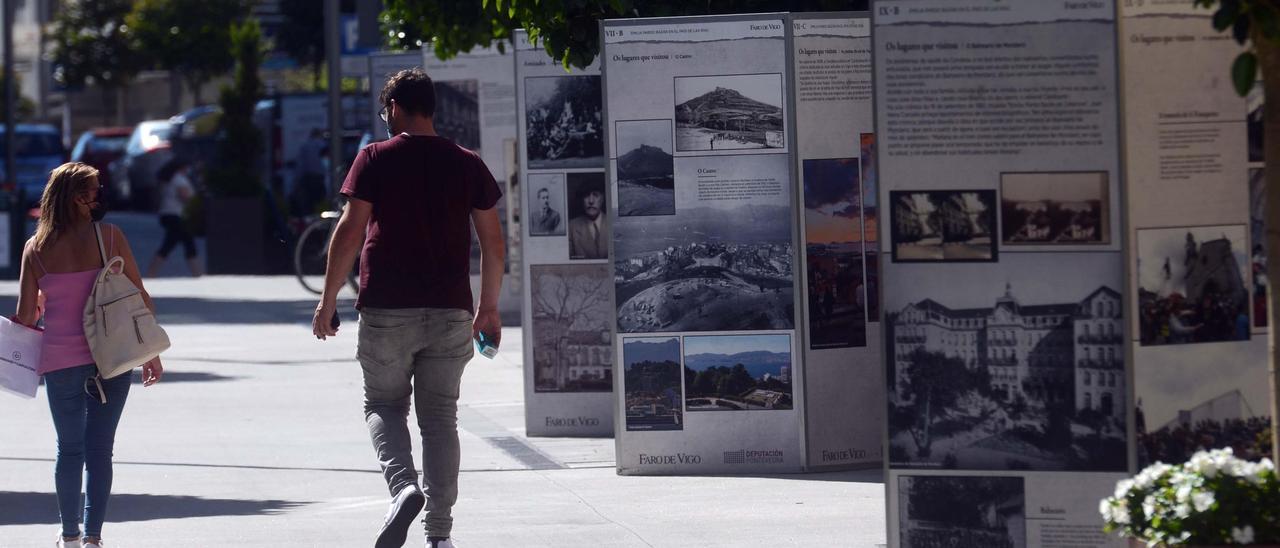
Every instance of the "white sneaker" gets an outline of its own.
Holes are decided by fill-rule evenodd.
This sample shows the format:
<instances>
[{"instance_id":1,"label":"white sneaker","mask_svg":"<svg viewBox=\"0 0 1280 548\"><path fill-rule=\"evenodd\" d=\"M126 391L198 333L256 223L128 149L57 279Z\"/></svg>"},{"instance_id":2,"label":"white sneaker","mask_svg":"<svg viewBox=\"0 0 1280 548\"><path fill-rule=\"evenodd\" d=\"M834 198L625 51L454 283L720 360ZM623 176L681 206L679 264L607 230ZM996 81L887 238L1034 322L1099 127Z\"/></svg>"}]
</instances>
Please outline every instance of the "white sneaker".
<instances>
[{"instance_id":1,"label":"white sneaker","mask_svg":"<svg viewBox=\"0 0 1280 548\"><path fill-rule=\"evenodd\" d=\"M82 548L82 545L80 539L70 540L64 540L60 534L55 543L56 548Z\"/></svg>"},{"instance_id":2,"label":"white sneaker","mask_svg":"<svg viewBox=\"0 0 1280 548\"><path fill-rule=\"evenodd\" d=\"M452 542L451 538L447 538L443 540L433 541L428 539L426 543L426 548L456 548L456 545Z\"/></svg>"},{"instance_id":3,"label":"white sneaker","mask_svg":"<svg viewBox=\"0 0 1280 548\"><path fill-rule=\"evenodd\" d=\"M375 543L375 548L400 548L406 540L408 529L421 511L425 503L425 497L416 484L407 486L400 491L394 498L388 510L384 523Z\"/></svg>"},{"instance_id":4,"label":"white sneaker","mask_svg":"<svg viewBox=\"0 0 1280 548\"><path fill-rule=\"evenodd\" d=\"M103 548L100 540L96 541L84 541L82 548Z\"/></svg>"}]
</instances>

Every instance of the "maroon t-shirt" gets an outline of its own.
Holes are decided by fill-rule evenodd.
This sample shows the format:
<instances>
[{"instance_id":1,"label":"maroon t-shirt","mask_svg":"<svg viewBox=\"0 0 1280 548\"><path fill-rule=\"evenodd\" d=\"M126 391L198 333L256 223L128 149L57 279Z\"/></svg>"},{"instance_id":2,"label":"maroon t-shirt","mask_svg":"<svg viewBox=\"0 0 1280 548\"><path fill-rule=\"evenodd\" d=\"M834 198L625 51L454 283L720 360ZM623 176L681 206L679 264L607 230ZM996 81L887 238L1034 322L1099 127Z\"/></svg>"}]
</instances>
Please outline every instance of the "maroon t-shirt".
<instances>
[{"instance_id":1,"label":"maroon t-shirt","mask_svg":"<svg viewBox=\"0 0 1280 548\"><path fill-rule=\"evenodd\" d=\"M457 308L471 311L473 307L470 279L471 213L473 209L486 210L495 206L502 193L493 177L478 155L442 137L401 135L367 146L358 153L341 190L343 195L372 203L372 212L360 261L360 291L356 308Z\"/></svg>"}]
</instances>

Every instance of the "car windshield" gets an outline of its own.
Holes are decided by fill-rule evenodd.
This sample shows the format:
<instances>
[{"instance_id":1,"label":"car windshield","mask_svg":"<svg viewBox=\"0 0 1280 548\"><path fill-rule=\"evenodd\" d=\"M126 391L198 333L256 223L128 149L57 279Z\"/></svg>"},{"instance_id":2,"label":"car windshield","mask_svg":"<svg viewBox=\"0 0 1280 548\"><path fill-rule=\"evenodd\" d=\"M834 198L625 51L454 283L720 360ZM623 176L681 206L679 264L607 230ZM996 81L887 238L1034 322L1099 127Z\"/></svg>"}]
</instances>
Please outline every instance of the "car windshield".
<instances>
[{"instance_id":1,"label":"car windshield","mask_svg":"<svg viewBox=\"0 0 1280 548\"><path fill-rule=\"evenodd\" d=\"M89 152L98 153L111 153L124 151L128 142L128 136L99 136L90 140L88 146Z\"/></svg>"},{"instance_id":2,"label":"car windshield","mask_svg":"<svg viewBox=\"0 0 1280 548\"><path fill-rule=\"evenodd\" d=\"M51 133L40 133L24 132L20 130L15 134L15 156L21 157L40 156L59 156L63 154L64 150L58 135ZM6 144L3 138L4 133L0 131L0 159L7 153Z\"/></svg>"}]
</instances>

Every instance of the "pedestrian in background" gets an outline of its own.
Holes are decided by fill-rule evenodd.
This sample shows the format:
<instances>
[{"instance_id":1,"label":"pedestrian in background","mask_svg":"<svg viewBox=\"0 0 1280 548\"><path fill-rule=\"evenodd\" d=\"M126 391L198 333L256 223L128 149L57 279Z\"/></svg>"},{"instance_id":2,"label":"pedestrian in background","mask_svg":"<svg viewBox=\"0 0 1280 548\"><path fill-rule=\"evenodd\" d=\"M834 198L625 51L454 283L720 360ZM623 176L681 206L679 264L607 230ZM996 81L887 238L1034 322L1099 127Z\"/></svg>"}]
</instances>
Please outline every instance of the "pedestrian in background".
<instances>
[{"instance_id":1,"label":"pedestrian in background","mask_svg":"<svg viewBox=\"0 0 1280 548\"><path fill-rule=\"evenodd\" d=\"M400 547L405 541L408 527L426 504L425 524L428 548L452 548L452 508L457 498L460 454L457 430L457 403L463 369L474 353L472 339L482 333L497 346L501 328L497 305L504 267L504 238L496 206L502 192L479 156L438 135L434 129L435 95L432 80L419 68L392 75L381 92L382 117L394 137L360 150L340 192L349 198L329 248L325 289L313 318L313 334L321 339L338 334L334 322L337 295L363 243L360 267L358 358L363 369L365 418L392 500L375 548ZM407 419L412 396L422 437L425 496L418 486ZM472 225L482 250L480 299L474 314L469 274Z\"/></svg>"},{"instance_id":2,"label":"pedestrian in background","mask_svg":"<svg viewBox=\"0 0 1280 548\"><path fill-rule=\"evenodd\" d=\"M140 290L148 308L155 309L150 297L145 291L130 246L119 228L106 224L96 227L104 212L97 170L85 164L72 161L53 170L43 192L40 216L35 235L24 245L16 321L32 327L40 320L39 300L43 294L44 331L39 374L43 376L57 440L55 486L62 531L56 545L63 548L99 547L113 480L112 457L115 436L133 377L132 372L103 380L98 374L83 327L84 309L102 267L103 249L109 257L119 256L124 259L123 273ZM159 381L163 368L158 357L143 366L144 387ZM82 479L84 500L81 505Z\"/></svg>"},{"instance_id":3,"label":"pedestrian in background","mask_svg":"<svg viewBox=\"0 0 1280 548\"><path fill-rule=\"evenodd\" d=\"M158 175L161 199L158 212L159 222L164 230L164 238L161 246L149 266L147 272L147 277L156 277L161 267L169 255L178 244L182 244L186 261L192 276L199 277L203 273L198 258L198 253L194 239L187 227L184 219L185 207L194 195L195 190L189 177L189 163L180 159L174 159L162 167Z\"/></svg>"}]
</instances>

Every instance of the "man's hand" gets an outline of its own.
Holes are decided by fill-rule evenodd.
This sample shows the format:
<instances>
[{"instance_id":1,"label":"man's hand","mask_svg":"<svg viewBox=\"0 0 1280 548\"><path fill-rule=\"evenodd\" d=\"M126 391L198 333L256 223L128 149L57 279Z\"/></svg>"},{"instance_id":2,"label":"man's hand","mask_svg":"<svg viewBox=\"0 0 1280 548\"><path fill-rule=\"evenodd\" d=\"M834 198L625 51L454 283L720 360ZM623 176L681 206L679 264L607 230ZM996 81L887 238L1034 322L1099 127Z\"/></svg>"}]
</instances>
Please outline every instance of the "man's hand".
<instances>
[{"instance_id":1,"label":"man's hand","mask_svg":"<svg viewBox=\"0 0 1280 548\"><path fill-rule=\"evenodd\" d=\"M142 377L144 386L150 386L159 381L163 373L163 368L160 357L158 356L142 366L143 370Z\"/></svg>"},{"instance_id":2,"label":"man's hand","mask_svg":"<svg viewBox=\"0 0 1280 548\"><path fill-rule=\"evenodd\" d=\"M491 309L479 309L476 313L473 324L473 339L478 339L479 332L484 332L495 347L500 344L501 334L501 323L500 316L496 308Z\"/></svg>"},{"instance_id":3,"label":"man's hand","mask_svg":"<svg viewBox=\"0 0 1280 548\"><path fill-rule=\"evenodd\" d=\"M337 335L338 330L331 327L333 317L336 312L336 303L327 304L322 300L317 306L313 318L313 333L317 339L324 340L328 337Z\"/></svg>"}]
</instances>

